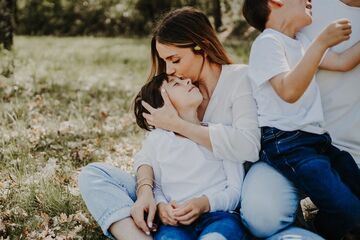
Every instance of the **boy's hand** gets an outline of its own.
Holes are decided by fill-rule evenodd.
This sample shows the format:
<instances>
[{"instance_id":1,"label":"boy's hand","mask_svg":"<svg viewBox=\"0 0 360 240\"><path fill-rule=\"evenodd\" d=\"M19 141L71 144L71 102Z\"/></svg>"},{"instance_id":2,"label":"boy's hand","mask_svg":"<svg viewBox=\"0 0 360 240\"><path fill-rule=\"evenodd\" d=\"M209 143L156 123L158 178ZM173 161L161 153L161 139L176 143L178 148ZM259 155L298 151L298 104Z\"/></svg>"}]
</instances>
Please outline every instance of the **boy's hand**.
<instances>
[{"instance_id":1,"label":"boy's hand","mask_svg":"<svg viewBox=\"0 0 360 240\"><path fill-rule=\"evenodd\" d=\"M351 24L349 20L347 19L340 19L333 22L326 27L319 36L318 40L325 48L329 48L342 42L349 39L352 32L351 28Z\"/></svg>"},{"instance_id":2,"label":"boy's hand","mask_svg":"<svg viewBox=\"0 0 360 240\"><path fill-rule=\"evenodd\" d=\"M165 225L177 226L179 221L175 220L174 213L174 204L172 203L164 203L162 202L157 205L158 212L161 222Z\"/></svg>"},{"instance_id":3,"label":"boy's hand","mask_svg":"<svg viewBox=\"0 0 360 240\"><path fill-rule=\"evenodd\" d=\"M184 225L189 225L199 218L200 215L209 211L210 210L210 206L207 196L202 196L204 197L196 198L192 199L185 203L179 206L174 210L175 218L178 222Z\"/></svg>"}]
</instances>

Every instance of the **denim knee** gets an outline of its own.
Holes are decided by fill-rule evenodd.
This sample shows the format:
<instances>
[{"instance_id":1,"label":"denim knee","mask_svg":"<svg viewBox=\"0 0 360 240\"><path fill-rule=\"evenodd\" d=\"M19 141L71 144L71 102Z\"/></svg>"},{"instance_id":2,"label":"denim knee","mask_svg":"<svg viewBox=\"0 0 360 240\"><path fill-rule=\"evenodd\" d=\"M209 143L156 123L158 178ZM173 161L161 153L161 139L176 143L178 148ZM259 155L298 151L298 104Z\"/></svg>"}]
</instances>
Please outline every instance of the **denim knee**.
<instances>
[{"instance_id":1,"label":"denim knee","mask_svg":"<svg viewBox=\"0 0 360 240\"><path fill-rule=\"evenodd\" d=\"M299 199L296 188L284 177L268 164L263 162L258 162L251 167L245 178L243 186L241 204L241 216L243 223L250 231L254 236L263 238L268 237L292 224L295 220Z\"/></svg>"},{"instance_id":2,"label":"denim knee","mask_svg":"<svg viewBox=\"0 0 360 240\"><path fill-rule=\"evenodd\" d=\"M93 185L92 181L94 180L94 176L96 176L98 171L100 170L94 166L101 167L101 163L91 163L81 169L80 173L78 177L78 186L81 193L82 193L86 192L89 188L93 187Z\"/></svg>"},{"instance_id":3,"label":"denim knee","mask_svg":"<svg viewBox=\"0 0 360 240\"><path fill-rule=\"evenodd\" d=\"M199 239L200 240L226 240L226 239L222 234L218 233L214 232L216 233L212 232L214 233L209 233L201 236Z\"/></svg>"},{"instance_id":4,"label":"denim knee","mask_svg":"<svg viewBox=\"0 0 360 240\"><path fill-rule=\"evenodd\" d=\"M115 167L109 164L103 163L91 163L82 169L78 178L78 183L81 195L89 211L100 226L106 236L112 236L108 230L111 224L130 216L130 210L136 198L135 189L135 179L130 174Z\"/></svg>"},{"instance_id":5,"label":"denim knee","mask_svg":"<svg viewBox=\"0 0 360 240\"><path fill-rule=\"evenodd\" d=\"M175 226L165 225L161 225L158 230L154 235L154 240L172 240L185 239L189 239L189 240L193 239L195 240L197 238L195 232L188 226Z\"/></svg>"}]
</instances>

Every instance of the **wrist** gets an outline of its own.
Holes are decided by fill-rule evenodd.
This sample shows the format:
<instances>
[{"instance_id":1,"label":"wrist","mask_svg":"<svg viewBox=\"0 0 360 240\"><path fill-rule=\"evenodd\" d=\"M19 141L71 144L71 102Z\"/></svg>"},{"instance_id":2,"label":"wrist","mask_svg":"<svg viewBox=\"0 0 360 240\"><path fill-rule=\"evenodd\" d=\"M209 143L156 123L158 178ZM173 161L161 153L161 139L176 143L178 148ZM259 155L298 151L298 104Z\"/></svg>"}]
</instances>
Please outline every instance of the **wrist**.
<instances>
[{"instance_id":1,"label":"wrist","mask_svg":"<svg viewBox=\"0 0 360 240\"><path fill-rule=\"evenodd\" d=\"M324 53L329 47L327 43L325 42L327 41L323 41L320 35L317 39L316 37L315 43L314 41L313 48L314 48L321 52L322 53Z\"/></svg>"},{"instance_id":2,"label":"wrist","mask_svg":"<svg viewBox=\"0 0 360 240\"><path fill-rule=\"evenodd\" d=\"M149 197L150 195L153 199L153 190L151 186L149 185L144 185L140 188L138 188L136 194L138 199L139 198L144 197Z\"/></svg>"},{"instance_id":3,"label":"wrist","mask_svg":"<svg viewBox=\"0 0 360 240\"><path fill-rule=\"evenodd\" d=\"M205 196L203 196L199 198L201 202L201 209L202 213L206 213L210 211L210 203L207 197Z\"/></svg>"},{"instance_id":4,"label":"wrist","mask_svg":"<svg viewBox=\"0 0 360 240\"><path fill-rule=\"evenodd\" d=\"M172 131L177 133L182 134L183 131L182 131L186 126L186 121L184 120L180 117L176 118L172 123Z\"/></svg>"}]
</instances>

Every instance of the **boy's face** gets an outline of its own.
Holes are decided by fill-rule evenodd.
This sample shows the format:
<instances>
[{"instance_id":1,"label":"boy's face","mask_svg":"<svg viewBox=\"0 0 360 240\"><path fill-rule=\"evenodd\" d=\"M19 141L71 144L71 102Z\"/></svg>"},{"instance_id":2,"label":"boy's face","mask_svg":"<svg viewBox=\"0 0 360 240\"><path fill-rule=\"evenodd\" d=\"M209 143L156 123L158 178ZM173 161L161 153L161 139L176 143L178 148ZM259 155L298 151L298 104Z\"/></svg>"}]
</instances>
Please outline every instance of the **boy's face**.
<instances>
[{"instance_id":1,"label":"boy's face","mask_svg":"<svg viewBox=\"0 0 360 240\"><path fill-rule=\"evenodd\" d=\"M286 14L298 25L301 27L307 26L307 25L311 24L312 20L312 14L311 7L312 9L311 0L281 0L283 3L283 9Z\"/></svg>"},{"instance_id":2,"label":"boy's face","mask_svg":"<svg viewBox=\"0 0 360 240\"><path fill-rule=\"evenodd\" d=\"M172 103L178 112L193 109L194 107L196 110L201 103L203 99L202 95L199 90L196 86L192 84L190 79L181 79L175 76L168 76L168 81L163 82L162 86L166 91Z\"/></svg>"}]
</instances>

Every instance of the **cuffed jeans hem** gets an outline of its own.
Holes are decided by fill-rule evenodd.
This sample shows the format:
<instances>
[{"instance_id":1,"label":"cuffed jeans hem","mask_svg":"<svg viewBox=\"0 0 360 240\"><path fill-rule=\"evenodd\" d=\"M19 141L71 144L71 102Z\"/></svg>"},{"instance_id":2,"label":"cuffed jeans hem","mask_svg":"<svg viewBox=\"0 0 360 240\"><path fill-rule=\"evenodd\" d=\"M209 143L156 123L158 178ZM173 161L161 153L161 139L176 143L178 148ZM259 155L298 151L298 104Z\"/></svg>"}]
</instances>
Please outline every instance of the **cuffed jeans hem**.
<instances>
[{"instance_id":1,"label":"cuffed jeans hem","mask_svg":"<svg viewBox=\"0 0 360 240\"><path fill-rule=\"evenodd\" d=\"M124 207L120 209L115 209L114 211L110 212L103 216L97 221L101 228L105 236L106 236L112 239L115 239L112 235L109 229L112 224L116 222L124 219L130 216L131 205L127 207Z\"/></svg>"}]
</instances>

